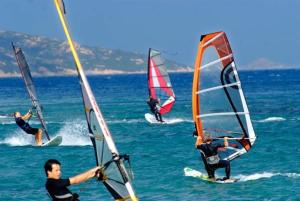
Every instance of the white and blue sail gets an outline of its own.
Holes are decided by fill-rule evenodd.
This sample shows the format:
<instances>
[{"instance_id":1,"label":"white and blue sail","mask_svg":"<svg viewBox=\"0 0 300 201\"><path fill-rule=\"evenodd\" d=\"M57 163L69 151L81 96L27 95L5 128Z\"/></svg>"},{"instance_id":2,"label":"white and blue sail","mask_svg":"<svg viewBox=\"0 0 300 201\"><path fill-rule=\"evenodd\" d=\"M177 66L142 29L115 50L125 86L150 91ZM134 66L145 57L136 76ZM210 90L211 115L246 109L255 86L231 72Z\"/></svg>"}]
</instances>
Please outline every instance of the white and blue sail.
<instances>
[{"instance_id":1,"label":"white and blue sail","mask_svg":"<svg viewBox=\"0 0 300 201\"><path fill-rule=\"evenodd\" d=\"M21 49L21 48L14 46L14 44L12 44L12 45L16 59L23 79L25 83L26 88L32 103L32 105L42 126L42 128L48 140L50 140L50 138L43 115L42 108L43 108L40 103L38 99L34 84L33 83L32 77L31 75L29 66Z\"/></svg>"},{"instance_id":2,"label":"white and blue sail","mask_svg":"<svg viewBox=\"0 0 300 201\"><path fill-rule=\"evenodd\" d=\"M65 18L65 8L62 0L54 0L57 11L65 33L73 56L75 61L81 88L81 89L88 128L89 134L94 147L97 165L101 167L101 174L102 172L101 180L114 199L119 201L128 200L136 201L138 200L133 189L127 169L125 168L124 161L128 159L128 156L120 155L116 147L111 134L107 125L94 96L84 72L68 28L67 22Z\"/></svg>"}]
</instances>

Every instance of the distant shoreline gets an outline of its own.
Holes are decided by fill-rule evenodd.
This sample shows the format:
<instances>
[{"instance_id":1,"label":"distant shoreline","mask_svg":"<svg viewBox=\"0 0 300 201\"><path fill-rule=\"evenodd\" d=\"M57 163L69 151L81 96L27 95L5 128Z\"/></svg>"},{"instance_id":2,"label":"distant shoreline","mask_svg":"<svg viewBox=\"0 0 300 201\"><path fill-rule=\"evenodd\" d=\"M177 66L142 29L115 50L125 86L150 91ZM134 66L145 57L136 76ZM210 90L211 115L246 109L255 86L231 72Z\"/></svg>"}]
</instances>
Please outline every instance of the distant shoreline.
<instances>
[{"instance_id":1,"label":"distant shoreline","mask_svg":"<svg viewBox=\"0 0 300 201\"><path fill-rule=\"evenodd\" d=\"M110 75L121 75L142 74L147 74L147 71L128 71L116 70L106 69L104 70L91 71L89 70L85 71L85 72L87 76ZM75 70L71 72L69 70L68 72L64 72L52 73L54 72L43 74L34 72L33 71L32 76L37 77L72 77L77 76L77 71ZM269 68L243 69L239 69L239 71L274 71L295 70L300 70L300 68L291 67L289 68ZM0 78L16 78L21 77L21 74L17 73L18 72L9 73L1 72L0 70ZM184 68L176 70L170 70L167 72L172 73L193 73L193 69L189 67L190 68Z\"/></svg>"}]
</instances>

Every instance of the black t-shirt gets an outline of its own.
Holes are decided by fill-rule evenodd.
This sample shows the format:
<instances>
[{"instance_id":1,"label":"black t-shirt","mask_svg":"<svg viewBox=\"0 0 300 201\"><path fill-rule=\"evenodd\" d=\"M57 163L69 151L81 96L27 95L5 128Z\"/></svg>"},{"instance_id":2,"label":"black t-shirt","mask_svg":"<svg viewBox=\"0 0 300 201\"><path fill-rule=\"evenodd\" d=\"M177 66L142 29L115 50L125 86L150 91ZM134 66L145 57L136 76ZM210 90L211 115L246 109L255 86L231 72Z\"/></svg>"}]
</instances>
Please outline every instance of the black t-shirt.
<instances>
[{"instance_id":1,"label":"black t-shirt","mask_svg":"<svg viewBox=\"0 0 300 201\"><path fill-rule=\"evenodd\" d=\"M69 201L73 200L71 191L66 187L69 186L70 186L70 180L68 179L50 179L48 178L45 185L47 190L52 198L54 199L52 200L62 200Z\"/></svg>"},{"instance_id":2,"label":"black t-shirt","mask_svg":"<svg viewBox=\"0 0 300 201\"><path fill-rule=\"evenodd\" d=\"M223 147L225 146L220 143L213 144L213 143L208 144L204 143L204 144L199 145L198 144L197 149L201 149L204 153L206 158L207 157L213 156L218 154L218 148Z\"/></svg>"},{"instance_id":3,"label":"black t-shirt","mask_svg":"<svg viewBox=\"0 0 300 201\"><path fill-rule=\"evenodd\" d=\"M29 124L22 119L22 117L16 117L15 120L16 124L21 128L24 130L29 129L30 128Z\"/></svg>"}]
</instances>

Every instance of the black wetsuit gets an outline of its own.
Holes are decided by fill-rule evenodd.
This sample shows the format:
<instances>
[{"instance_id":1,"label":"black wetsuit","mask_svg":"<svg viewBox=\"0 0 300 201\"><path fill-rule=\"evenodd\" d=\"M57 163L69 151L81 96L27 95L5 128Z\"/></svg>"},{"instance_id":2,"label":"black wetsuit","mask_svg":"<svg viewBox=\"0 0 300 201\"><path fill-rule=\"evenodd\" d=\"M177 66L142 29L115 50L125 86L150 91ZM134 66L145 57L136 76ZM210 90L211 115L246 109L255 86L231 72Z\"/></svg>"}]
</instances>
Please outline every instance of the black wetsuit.
<instances>
[{"instance_id":1,"label":"black wetsuit","mask_svg":"<svg viewBox=\"0 0 300 201\"><path fill-rule=\"evenodd\" d=\"M23 130L28 134L36 135L34 134L38 133L38 129L36 128L32 128L27 122L22 119L22 117L16 117L15 120L16 124Z\"/></svg>"},{"instance_id":2,"label":"black wetsuit","mask_svg":"<svg viewBox=\"0 0 300 201\"><path fill-rule=\"evenodd\" d=\"M202 159L205 165L206 170L210 178L214 178L214 174L216 169L221 168L225 168L226 178L227 179L231 178L230 177L230 162L226 160L219 160L217 163L213 164L209 164L207 158L213 156L217 156L218 154L218 148L225 147L225 146L219 143L215 144L212 143L208 144L204 144L206 143L199 145L198 144L197 149L199 149L202 151L201 154Z\"/></svg>"},{"instance_id":3,"label":"black wetsuit","mask_svg":"<svg viewBox=\"0 0 300 201\"><path fill-rule=\"evenodd\" d=\"M162 117L159 111L158 110L157 106L159 103L157 99L152 98L151 97L149 101L147 101L147 103L149 106L151 111L155 116L156 120L162 122Z\"/></svg>"},{"instance_id":4,"label":"black wetsuit","mask_svg":"<svg viewBox=\"0 0 300 201\"><path fill-rule=\"evenodd\" d=\"M50 179L48 178L45 185L47 190L53 201L79 201L78 196L79 198L78 194L72 194L70 190L66 187L69 186L70 186L70 180L68 179Z\"/></svg>"}]
</instances>

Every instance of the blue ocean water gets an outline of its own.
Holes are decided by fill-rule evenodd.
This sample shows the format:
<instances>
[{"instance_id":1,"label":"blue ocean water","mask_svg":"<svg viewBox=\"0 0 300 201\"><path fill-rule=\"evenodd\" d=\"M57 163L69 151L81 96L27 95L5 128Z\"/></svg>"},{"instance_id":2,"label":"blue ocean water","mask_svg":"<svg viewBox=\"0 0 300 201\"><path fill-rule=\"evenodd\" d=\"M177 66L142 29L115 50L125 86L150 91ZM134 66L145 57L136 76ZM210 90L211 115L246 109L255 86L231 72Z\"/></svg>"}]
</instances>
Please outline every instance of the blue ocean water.
<instances>
[{"instance_id":1,"label":"blue ocean water","mask_svg":"<svg viewBox=\"0 0 300 201\"><path fill-rule=\"evenodd\" d=\"M191 111L191 95L192 73L170 74L178 102L175 103L174 110L165 117L168 123L163 125L151 125L145 121L144 115L148 110L146 103L147 94L146 81L146 75L116 75L92 76L88 78L95 96L107 122L119 151L130 155L135 177L133 184L139 198L146 201L183 200L191 201L195 200L300 200L300 141L299 137L300 107L300 70L282 70L278 71L258 71L240 72L240 77L258 139L250 152L231 162L232 176L242 179L238 182L231 184L215 184L207 183L191 177L184 177L183 168L187 166L203 171L203 166L199 158L199 153L194 147L195 139L191 136L194 128ZM44 113L51 136L62 135L63 141L62 146L41 148L30 146L33 142L32 136L24 134L15 124L13 119L3 116L18 110L25 113L31 106L23 81L19 78L0 78L0 87L0 200L22 201L29 200L45 201L49 200L44 187L45 175L43 168L44 162L50 158L55 158L61 161L63 177L73 176L95 166L94 152L87 134L87 127L84 114L80 90L77 77L49 77L34 79L38 95L44 108ZM102 200L113 200L102 184L94 180L81 184L72 186L71 190L80 194L81 200L87 201ZM31 124L38 126L38 120L32 119ZM225 172L221 170L216 173L221 175Z\"/></svg>"}]
</instances>

